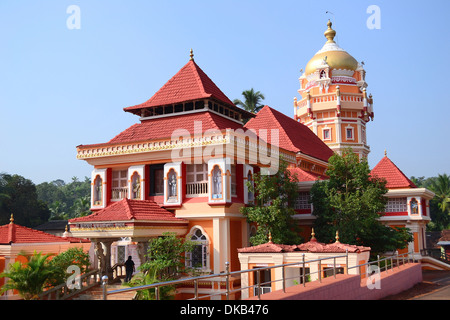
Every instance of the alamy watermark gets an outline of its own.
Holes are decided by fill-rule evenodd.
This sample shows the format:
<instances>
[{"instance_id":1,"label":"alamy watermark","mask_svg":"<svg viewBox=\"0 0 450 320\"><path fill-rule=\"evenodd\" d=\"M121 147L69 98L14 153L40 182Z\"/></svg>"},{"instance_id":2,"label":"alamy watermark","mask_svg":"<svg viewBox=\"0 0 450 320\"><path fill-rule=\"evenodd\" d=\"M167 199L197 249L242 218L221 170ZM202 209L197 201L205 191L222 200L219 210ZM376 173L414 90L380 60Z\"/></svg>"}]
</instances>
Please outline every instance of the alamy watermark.
<instances>
[{"instance_id":1,"label":"alamy watermark","mask_svg":"<svg viewBox=\"0 0 450 320\"><path fill-rule=\"evenodd\" d=\"M71 275L67 278L66 283L67 286L69 290L76 289L81 289L81 278L80 276L81 272L80 267L79 267L75 265L72 265L67 268L66 272Z\"/></svg>"},{"instance_id":2,"label":"alamy watermark","mask_svg":"<svg viewBox=\"0 0 450 320\"><path fill-rule=\"evenodd\" d=\"M367 18L366 24L367 28L371 30L377 29L381 29L381 10L379 6L375 5L371 5L367 8L366 13L371 15Z\"/></svg>"},{"instance_id":3,"label":"alamy watermark","mask_svg":"<svg viewBox=\"0 0 450 320\"><path fill-rule=\"evenodd\" d=\"M380 268L377 266L369 265L368 268L368 277L366 280L366 284L367 288L371 290L376 289L381 289L381 281Z\"/></svg>"},{"instance_id":4,"label":"alamy watermark","mask_svg":"<svg viewBox=\"0 0 450 320\"><path fill-rule=\"evenodd\" d=\"M194 121L194 126L193 135L189 130L181 128L174 130L171 137L171 141L177 141L183 147L172 149L171 158L172 162L183 162L187 164L200 164L210 159L225 157L230 162L237 158L238 163L255 164L261 165L261 174L271 175L276 173L279 168L279 129L259 129L258 131L253 129L227 129L225 135L219 130L211 129L202 131L202 121ZM223 140L226 136L230 139L229 144ZM240 140L240 147L236 147L239 143L236 142Z\"/></svg>"},{"instance_id":5,"label":"alamy watermark","mask_svg":"<svg viewBox=\"0 0 450 320\"><path fill-rule=\"evenodd\" d=\"M79 6L77 5L71 5L67 7L66 12L66 13L71 15L66 19L66 25L69 30L77 29L81 29L81 11Z\"/></svg>"}]
</instances>

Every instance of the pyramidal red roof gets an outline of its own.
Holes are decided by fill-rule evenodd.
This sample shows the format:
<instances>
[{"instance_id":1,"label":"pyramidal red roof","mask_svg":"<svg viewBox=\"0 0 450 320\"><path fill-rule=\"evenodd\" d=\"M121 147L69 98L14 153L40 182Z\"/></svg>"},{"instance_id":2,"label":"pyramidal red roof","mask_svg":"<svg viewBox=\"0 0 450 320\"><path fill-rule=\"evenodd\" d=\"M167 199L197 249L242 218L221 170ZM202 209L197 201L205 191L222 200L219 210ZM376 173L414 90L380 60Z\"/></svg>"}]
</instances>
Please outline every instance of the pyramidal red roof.
<instances>
[{"instance_id":1,"label":"pyramidal red roof","mask_svg":"<svg viewBox=\"0 0 450 320\"><path fill-rule=\"evenodd\" d=\"M152 200L132 200L124 198L126 199L116 202L109 206L90 215L69 220L70 223L84 222L113 221L121 221L140 220L153 221L176 222L188 222L184 219L176 218L174 213L172 213L162 208Z\"/></svg>"},{"instance_id":2,"label":"pyramidal red roof","mask_svg":"<svg viewBox=\"0 0 450 320\"><path fill-rule=\"evenodd\" d=\"M378 164L371 170L371 175L378 178L384 178L387 182L386 186L388 189L401 188L418 188L387 156L384 156Z\"/></svg>"},{"instance_id":3,"label":"pyramidal red roof","mask_svg":"<svg viewBox=\"0 0 450 320\"><path fill-rule=\"evenodd\" d=\"M203 133L208 130L221 130L244 128L241 124L211 112L205 111L188 114L179 114L176 118L172 117L145 120L140 123L135 124L122 132L106 143L86 145L81 146L88 147L106 145L149 141L154 140L171 138L173 134L181 129L184 133L187 132L191 135Z\"/></svg>"},{"instance_id":4,"label":"pyramidal red roof","mask_svg":"<svg viewBox=\"0 0 450 320\"><path fill-rule=\"evenodd\" d=\"M279 147L296 153L300 152L321 160L326 161L333 155L333 151L316 135L309 128L295 120L268 106L264 106L257 114L256 117L246 123L245 128L256 130L256 134L260 136L259 130L263 129L267 129L267 135L268 143L274 144L271 135L271 129L279 129Z\"/></svg>"},{"instance_id":5,"label":"pyramidal red roof","mask_svg":"<svg viewBox=\"0 0 450 320\"><path fill-rule=\"evenodd\" d=\"M213 98L228 105L235 106L232 102L216 85L193 60L191 60L183 67L162 87L147 101L141 104L124 108L125 111L130 111L144 108L167 105L200 99Z\"/></svg>"},{"instance_id":6,"label":"pyramidal red roof","mask_svg":"<svg viewBox=\"0 0 450 320\"><path fill-rule=\"evenodd\" d=\"M14 223L11 223L6 225L0 226L0 244L25 243L41 243L64 242L69 242L73 243L78 242L91 242L86 239L77 238L73 237L63 237L57 236L41 231L18 225Z\"/></svg>"}]
</instances>

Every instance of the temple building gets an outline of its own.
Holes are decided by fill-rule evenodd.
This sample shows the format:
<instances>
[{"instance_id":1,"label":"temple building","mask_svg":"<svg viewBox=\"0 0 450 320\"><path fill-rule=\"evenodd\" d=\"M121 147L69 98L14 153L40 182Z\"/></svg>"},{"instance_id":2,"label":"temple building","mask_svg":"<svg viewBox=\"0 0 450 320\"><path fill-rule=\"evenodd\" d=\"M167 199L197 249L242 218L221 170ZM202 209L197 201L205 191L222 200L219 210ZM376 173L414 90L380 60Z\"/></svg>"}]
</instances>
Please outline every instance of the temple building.
<instances>
[{"instance_id":1,"label":"temple building","mask_svg":"<svg viewBox=\"0 0 450 320\"><path fill-rule=\"evenodd\" d=\"M325 179L329 159L334 153L350 147L363 158L370 152L366 137L366 124L374 118L372 97L367 95L363 62L359 63L334 41L335 33L330 22L324 36L328 39L324 46L308 63L300 79L300 99L294 101L294 117L290 117L266 105L255 115L235 106L195 61L192 49L189 61L147 101L123 110L138 116L139 121L107 142L77 146L77 158L90 164L93 168L91 176L91 215L69 220L72 236L90 239L95 246L97 266L107 275L111 275L113 266L124 262L127 256L132 255L137 266L143 261L149 239L160 236L166 231L195 242L194 250L186 254L186 264L204 273L218 273L225 270L225 263L229 262L231 272L241 269L237 250L249 246L249 236L253 231L239 209L253 202L253 195L247 186L255 172L271 173L277 170L280 156L288 162L289 168L299 178L299 195L295 207L295 218L302 227L304 239L309 238L314 219L309 192L315 181ZM418 252L425 246L424 229L429 219L429 200L434 196L429 190L416 188L386 156L374 169L372 173L387 179L389 189L387 214L380 219L393 226L404 225L413 230L415 239L410 248Z\"/></svg>"}]
</instances>

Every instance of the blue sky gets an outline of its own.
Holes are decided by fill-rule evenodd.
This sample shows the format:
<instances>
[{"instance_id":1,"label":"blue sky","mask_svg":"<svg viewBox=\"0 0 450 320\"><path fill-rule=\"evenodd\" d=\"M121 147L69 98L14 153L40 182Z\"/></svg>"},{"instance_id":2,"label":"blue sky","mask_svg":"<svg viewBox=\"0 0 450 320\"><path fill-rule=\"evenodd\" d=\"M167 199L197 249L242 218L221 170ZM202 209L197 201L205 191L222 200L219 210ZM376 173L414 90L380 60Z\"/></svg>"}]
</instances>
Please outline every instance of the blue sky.
<instances>
[{"instance_id":1,"label":"blue sky","mask_svg":"<svg viewBox=\"0 0 450 320\"><path fill-rule=\"evenodd\" d=\"M450 110L448 80L450 39L447 22L450 5L449 0L411 1L352 0L332 1L267 1L263 0L211 1L101 1L85 0L25 1L0 1L0 172L17 173L37 183L59 179L70 181L74 175L81 179L89 175L93 167L76 158L76 145L105 142L138 121L138 117L124 112L122 108L146 101L188 61L190 47L194 50L195 60L230 99L241 98L241 91L252 88L266 94L265 104L293 117L293 98L298 96L300 71L325 42L323 34L329 17L337 34L338 44L360 61L364 61L367 73L368 91L374 95L375 120L368 125L369 161L371 168L383 157L385 148L390 158L409 176L435 176L440 173L449 173L450 150L448 146ZM369 5L377 5L381 11L381 29L368 29L366 23L370 15L366 12ZM66 20L71 16L66 11L71 4L80 7L80 29L67 29Z\"/></svg>"}]
</instances>

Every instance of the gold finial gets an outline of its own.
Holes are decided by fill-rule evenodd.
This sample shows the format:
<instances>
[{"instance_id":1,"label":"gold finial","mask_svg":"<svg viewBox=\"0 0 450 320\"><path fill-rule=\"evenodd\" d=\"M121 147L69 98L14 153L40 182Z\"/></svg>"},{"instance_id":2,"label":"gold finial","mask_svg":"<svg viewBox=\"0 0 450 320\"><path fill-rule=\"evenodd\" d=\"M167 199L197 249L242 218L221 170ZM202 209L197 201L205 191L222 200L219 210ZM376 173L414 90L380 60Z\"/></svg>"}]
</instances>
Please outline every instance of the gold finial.
<instances>
[{"instance_id":1,"label":"gold finial","mask_svg":"<svg viewBox=\"0 0 450 320\"><path fill-rule=\"evenodd\" d=\"M385 158L387 155L387 150L385 148L384 152Z\"/></svg>"},{"instance_id":2,"label":"gold finial","mask_svg":"<svg viewBox=\"0 0 450 320\"><path fill-rule=\"evenodd\" d=\"M68 225L66 225L65 228L65 232L69 231L68 230Z\"/></svg>"},{"instance_id":3,"label":"gold finial","mask_svg":"<svg viewBox=\"0 0 450 320\"><path fill-rule=\"evenodd\" d=\"M190 61L194 61L194 57L193 59L194 56L192 48L190 50Z\"/></svg>"},{"instance_id":4,"label":"gold finial","mask_svg":"<svg viewBox=\"0 0 450 320\"><path fill-rule=\"evenodd\" d=\"M327 43L335 43L334 38L336 35L336 31L331 28L332 26L332 24L330 20L328 20L327 27L328 25L328 29L325 31L324 36L328 39Z\"/></svg>"},{"instance_id":5,"label":"gold finial","mask_svg":"<svg viewBox=\"0 0 450 320\"><path fill-rule=\"evenodd\" d=\"M13 215L12 213L10 219L10 224L13 224L14 220Z\"/></svg>"},{"instance_id":6,"label":"gold finial","mask_svg":"<svg viewBox=\"0 0 450 320\"><path fill-rule=\"evenodd\" d=\"M314 228L312 228L311 237L310 241L311 240L316 240L315 235Z\"/></svg>"},{"instance_id":7,"label":"gold finial","mask_svg":"<svg viewBox=\"0 0 450 320\"><path fill-rule=\"evenodd\" d=\"M336 242L334 243L340 243L339 240L339 231L336 231L336 237L335 235Z\"/></svg>"},{"instance_id":8,"label":"gold finial","mask_svg":"<svg viewBox=\"0 0 450 320\"><path fill-rule=\"evenodd\" d=\"M269 232L269 236L268 234L269 242L270 243L272 243L272 236L270 230Z\"/></svg>"}]
</instances>

